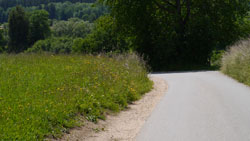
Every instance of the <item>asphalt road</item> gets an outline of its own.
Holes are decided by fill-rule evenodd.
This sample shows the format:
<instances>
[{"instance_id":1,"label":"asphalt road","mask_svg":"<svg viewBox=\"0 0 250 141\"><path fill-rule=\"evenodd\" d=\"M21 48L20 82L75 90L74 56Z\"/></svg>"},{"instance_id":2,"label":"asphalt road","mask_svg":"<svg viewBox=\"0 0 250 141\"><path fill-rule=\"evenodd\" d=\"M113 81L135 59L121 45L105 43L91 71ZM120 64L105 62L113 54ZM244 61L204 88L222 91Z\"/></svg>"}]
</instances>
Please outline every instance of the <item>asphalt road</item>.
<instances>
[{"instance_id":1,"label":"asphalt road","mask_svg":"<svg viewBox=\"0 0 250 141\"><path fill-rule=\"evenodd\" d=\"M250 141L250 88L218 72L207 71L207 72L172 73L162 74L153 74L153 76L157 76L163 78L168 82L169 90L161 101L156 107L152 114L146 122L136 139L139 141Z\"/></svg>"}]
</instances>

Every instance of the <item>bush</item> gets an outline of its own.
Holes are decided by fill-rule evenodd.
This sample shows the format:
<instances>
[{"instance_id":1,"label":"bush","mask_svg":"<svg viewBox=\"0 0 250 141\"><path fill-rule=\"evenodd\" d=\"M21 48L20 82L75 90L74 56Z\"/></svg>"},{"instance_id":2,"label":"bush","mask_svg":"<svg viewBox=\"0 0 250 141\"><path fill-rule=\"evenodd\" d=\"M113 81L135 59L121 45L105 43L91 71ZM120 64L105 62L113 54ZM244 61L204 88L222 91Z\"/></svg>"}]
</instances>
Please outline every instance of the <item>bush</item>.
<instances>
[{"instance_id":1,"label":"bush","mask_svg":"<svg viewBox=\"0 0 250 141\"><path fill-rule=\"evenodd\" d=\"M91 49L88 43L86 45L86 39L80 38L76 38L75 40L74 38L72 50L74 53L91 53Z\"/></svg>"},{"instance_id":2,"label":"bush","mask_svg":"<svg viewBox=\"0 0 250 141\"><path fill-rule=\"evenodd\" d=\"M225 52L224 50L214 50L213 52L212 50L211 61L211 66L213 67L220 68L221 66L221 61L222 57Z\"/></svg>"},{"instance_id":3,"label":"bush","mask_svg":"<svg viewBox=\"0 0 250 141\"><path fill-rule=\"evenodd\" d=\"M4 51L5 50L5 46L7 42L6 41L4 38L3 32L4 31L0 29L0 53ZM1 26L0 25L0 27L1 27Z\"/></svg>"},{"instance_id":4,"label":"bush","mask_svg":"<svg viewBox=\"0 0 250 141\"><path fill-rule=\"evenodd\" d=\"M54 21L52 28L53 34L54 36L59 37L63 36L67 37L71 37L78 38L76 37L84 38L92 31L93 25L93 24L86 21L84 21L80 19L74 18L72 18L67 21Z\"/></svg>"},{"instance_id":5,"label":"bush","mask_svg":"<svg viewBox=\"0 0 250 141\"><path fill-rule=\"evenodd\" d=\"M75 48L74 51L79 52L89 52L93 53L108 52L124 52L128 51L130 46L129 47L130 42L129 38L125 37L117 32L117 27L114 23L114 19L110 16L106 15L108 16L104 16L100 17L97 21L95 21L94 27L91 33L86 36L87 37L80 41L81 40L76 40L77 44L78 45L73 48Z\"/></svg>"},{"instance_id":6,"label":"bush","mask_svg":"<svg viewBox=\"0 0 250 141\"><path fill-rule=\"evenodd\" d=\"M57 54L60 53L70 53L72 52L73 40L74 39L63 37L59 37L61 38L51 38L44 40L40 40L35 43L32 47L33 48L29 48L26 52L30 53L45 52L49 52Z\"/></svg>"},{"instance_id":7,"label":"bush","mask_svg":"<svg viewBox=\"0 0 250 141\"><path fill-rule=\"evenodd\" d=\"M241 82L246 84L250 86L250 39L242 41L241 41L235 44L229 48L223 56L222 61L222 66L221 68L222 72L236 79Z\"/></svg>"},{"instance_id":8,"label":"bush","mask_svg":"<svg viewBox=\"0 0 250 141\"><path fill-rule=\"evenodd\" d=\"M2 46L0 46L0 53L4 52L5 50L6 49Z\"/></svg>"}]
</instances>

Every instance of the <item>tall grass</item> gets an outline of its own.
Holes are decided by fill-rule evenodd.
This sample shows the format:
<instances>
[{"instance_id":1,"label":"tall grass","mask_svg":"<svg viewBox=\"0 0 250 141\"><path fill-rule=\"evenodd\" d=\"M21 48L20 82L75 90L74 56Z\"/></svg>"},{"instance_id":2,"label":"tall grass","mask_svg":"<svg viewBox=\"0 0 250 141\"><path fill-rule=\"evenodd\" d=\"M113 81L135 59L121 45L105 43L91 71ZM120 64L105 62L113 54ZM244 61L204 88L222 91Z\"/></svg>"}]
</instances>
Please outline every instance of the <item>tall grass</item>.
<instances>
[{"instance_id":1,"label":"tall grass","mask_svg":"<svg viewBox=\"0 0 250 141\"><path fill-rule=\"evenodd\" d=\"M237 43L230 47L223 56L222 61L222 65L221 70L226 74L236 79L240 82L244 83L250 86L250 39L246 40L244 40Z\"/></svg>"},{"instance_id":2,"label":"tall grass","mask_svg":"<svg viewBox=\"0 0 250 141\"><path fill-rule=\"evenodd\" d=\"M110 57L104 56L100 56L60 55L56 56L50 55L24 55L0 55L0 140L42 140L49 136L57 136L68 129L77 125L77 118L80 115L93 122L97 122L98 119L105 119L106 112L118 112L123 109L131 102L140 98L142 94L148 92L152 87L152 82L148 79L145 67L140 59L135 55L118 55Z\"/></svg>"}]
</instances>

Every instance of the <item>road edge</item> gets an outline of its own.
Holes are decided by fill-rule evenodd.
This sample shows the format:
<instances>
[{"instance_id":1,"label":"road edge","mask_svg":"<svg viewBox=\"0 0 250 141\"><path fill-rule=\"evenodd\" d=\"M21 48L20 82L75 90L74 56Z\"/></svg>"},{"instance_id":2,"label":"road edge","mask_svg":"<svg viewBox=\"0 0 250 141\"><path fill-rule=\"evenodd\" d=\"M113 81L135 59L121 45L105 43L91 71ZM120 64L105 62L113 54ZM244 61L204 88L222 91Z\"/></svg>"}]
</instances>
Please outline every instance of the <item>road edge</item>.
<instances>
[{"instance_id":1,"label":"road edge","mask_svg":"<svg viewBox=\"0 0 250 141\"><path fill-rule=\"evenodd\" d=\"M146 94L139 100L128 106L129 108L126 110L122 111L116 115L107 115L107 119L104 121L100 121L96 124L89 122L85 122L85 126L71 130L69 134L64 135L60 140L65 141L69 140L73 140L102 141L115 141L119 140L134 141L140 130L146 121L153 111L156 106L164 96L168 88L167 82L163 79L159 77L149 75L150 79L154 82L154 86L153 90Z\"/></svg>"}]
</instances>

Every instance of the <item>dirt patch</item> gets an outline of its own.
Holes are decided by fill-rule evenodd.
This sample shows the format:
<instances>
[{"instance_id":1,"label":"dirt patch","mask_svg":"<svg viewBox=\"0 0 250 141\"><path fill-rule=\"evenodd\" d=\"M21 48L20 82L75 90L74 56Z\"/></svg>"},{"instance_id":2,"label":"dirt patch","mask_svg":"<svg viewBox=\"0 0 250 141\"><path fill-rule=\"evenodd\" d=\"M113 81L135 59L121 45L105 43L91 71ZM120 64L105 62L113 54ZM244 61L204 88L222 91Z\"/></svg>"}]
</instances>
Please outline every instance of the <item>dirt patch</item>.
<instances>
[{"instance_id":1,"label":"dirt patch","mask_svg":"<svg viewBox=\"0 0 250 141\"><path fill-rule=\"evenodd\" d=\"M150 92L144 95L140 100L133 103L127 110L123 111L116 115L108 115L106 121L100 121L96 124L89 122L85 122L85 126L71 130L69 134L64 135L60 140L65 141L83 141L81 140L91 141L134 141L136 136L147 119L150 115L154 108L160 100L164 95L167 90L167 85L166 81L158 77L149 77L154 83L154 89Z\"/></svg>"}]
</instances>

